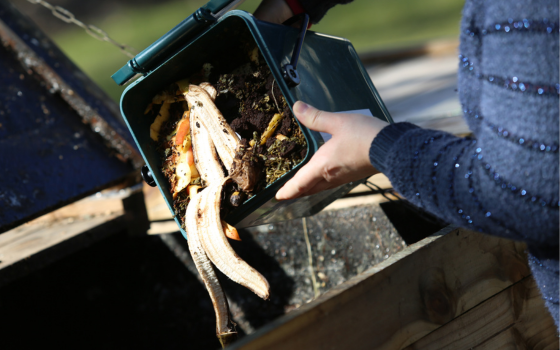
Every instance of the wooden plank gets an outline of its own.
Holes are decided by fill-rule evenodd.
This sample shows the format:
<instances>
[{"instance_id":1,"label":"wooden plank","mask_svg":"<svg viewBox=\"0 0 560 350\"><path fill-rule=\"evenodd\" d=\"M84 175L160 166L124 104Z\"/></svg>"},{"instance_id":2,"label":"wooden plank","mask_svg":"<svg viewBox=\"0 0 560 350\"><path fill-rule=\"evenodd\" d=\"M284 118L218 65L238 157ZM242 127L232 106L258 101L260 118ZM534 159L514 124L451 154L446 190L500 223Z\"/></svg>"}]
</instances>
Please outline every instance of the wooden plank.
<instances>
[{"instance_id":1,"label":"wooden plank","mask_svg":"<svg viewBox=\"0 0 560 350\"><path fill-rule=\"evenodd\" d=\"M369 181L383 189L388 189L392 188L392 185L388 178L383 174L382 173L378 173L378 174L372 176L367 180ZM350 193L354 193L371 192L371 190L366 186L362 184L356 187L349 192Z\"/></svg>"},{"instance_id":2,"label":"wooden plank","mask_svg":"<svg viewBox=\"0 0 560 350\"><path fill-rule=\"evenodd\" d=\"M30 222L32 224L36 223L55 222L70 218L80 219L81 218L97 216L104 216L114 214L121 214L125 211L123 209L122 198L110 198L102 197L98 198L94 195L65 206L48 214L42 216Z\"/></svg>"},{"instance_id":3,"label":"wooden plank","mask_svg":"<svg viewBox=\"0 0 560 350\"><path fill-rule=\"evenodd\" d=\"M0 235L0 282L0 286L4 285L31 272L42 268L68 255L76 252L102 239L118 232L126 232L128 223L125 215L110 214L110 215L97 217L83 220L63 221L47 225L24 225Z\"/></svg>"},{"instance_id":4,"label":"wooden plank","mask_svg":"<svg viewBox=\"0 0 560 350\"><path fill-rule=\"evenodd\" d=\"M123 200L132 199L136 201L141 201L143 196L141 192L132 191L128 189L122 189L122 186L116 186L100 192L99 195L93 195L65 206L6 232L0 235L0 270L14 263L27 258L95 227L110 221L125 214ZM139 210L135 210L137 216L143 213ZM133 217L128 221L135 221ZM126 211L130 214L130 210Z\"/></svg>"},{"instance_id":5,"label":"wooden plank","mask_svg":"<svg viewBox=\"0 0 560 350\"><path fill-rule=\"evenodd\" d=\"M525 246L520 243L454 228L453 232L436 234L406 248L385 261L337 287L314 301L264 327L252 335L239 341L230 349L400 349L413 343L456 317L530 274L524 253Z\"/></svg>"},{"instance_id":6,"label":"wooden plank","mask_svg":"<svg viewBox=\"0 0 560 350\"><path fill-rule=\"evenodd\" d=\"M39 252L72 238L82 233L106 222L114 219L119 216L117 213L105 216L100 216L86 220L67 220L61 221L55 224L42 224L24 225L6 232L0 236L0 269L4 268L38 253Z\"/></svg>"},{"instance_id":7,"label":"wooden plank","mask_svg":"<svg viewBox=\"0 0 560 350\"><path fill-rule=\"evenodd\" d=\"M149 225L142 192L131 189L124 189L114 188L105 191L99 196L92 196L76 202L15 228L0 235L0 285L5 284L34 270L39 269L63 257L117 232L126 231L131 235L145 235Z\"/></svg>"},{"instance_id":8,"label":"wooden plank","mask_svg":"<svg viewBox=\"0 0 560 350\"><path fill-rule=\"evenodd\" d=\"M408 350L431 349L486 349L490 350L503 349L559 349L560 346L556 327L552 318L546 309L540 293L532 276L528 276L438 329L406 348Z\"/></svg>"},{"instance_id":9,"label":"wooden plank","mask_svg":"<svg viewBox=\"0 0 560 350\"><path fill-rule=\"evenodd\" d=\"M174 220L166 220L168 221L163 221L151 222L150 227L147 233L150 235L168 234L178 232L180 230L177 224Z\"/></svg>"},{"instance_id":10,"label":"wooden plank","mask_svg":"<svg viewBox=\"0 0 560 350\"><path fill-rule=\"evenodd\" d=\"M515 328L508 328L487 341L473 348L477 350L534 350L551 350L560 349L558 338L553 339L547 334L545 334L545 339L530 339L530 343L534 344L534 346L528 345L526 339L523 338ZM547 333L549 329L545 329L541 333Z\"/></svg>"},{"instance_id":11,"label":"wooden plank","mask_svg":"<svg viewBox=\"0 0 560 350\"><path fill-rule=\"evenodd\" d=\"M77 220L99 216L105 216L113 214L124 214L123 199L135 194L138 191L128 188L124 188L120 185L103 190L98 193L67 205L61 208L39 217L26 223L22 226L28 225L53 223L70 219Z\"/></svg>"},{"instance_id":12,"label":"wooden plank","mask_svg":"<svg viewBox=\"0 0 560 350\"><path fill-rule=\"evenodd\" d=\"M163 196L157 187L151 187L145 184L144 183L143 190L144 196L146 204L148 215L149 220L152 221L171 220L173 217L165 201Z\"/></svg>"}]
</instances>

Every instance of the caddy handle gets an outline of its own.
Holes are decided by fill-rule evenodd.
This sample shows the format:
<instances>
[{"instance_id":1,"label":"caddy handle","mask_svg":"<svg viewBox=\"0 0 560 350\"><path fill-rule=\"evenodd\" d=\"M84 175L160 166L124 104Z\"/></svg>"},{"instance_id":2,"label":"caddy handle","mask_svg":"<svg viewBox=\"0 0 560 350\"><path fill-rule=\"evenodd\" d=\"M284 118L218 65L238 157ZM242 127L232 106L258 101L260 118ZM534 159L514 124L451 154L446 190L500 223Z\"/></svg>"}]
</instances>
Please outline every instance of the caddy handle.
<instances>
[{"instance_id":1,"label":"caddy handle","mask_svg":"<svg viewBox=\"0 0 560 350\"><path fill-rule=\"evenodd\" d=\"M291 59L290 64L286 65L282 68L283 77L288 86L293 87L299 85L301 81L298 73L297 72L297 65L305 37L308 28L309 20L309 15L305 13L294 16L282 24L288 25L295 22L299 17L303 16L302 24L299 36L293 51Z\"/></svg>"}]
</instances>

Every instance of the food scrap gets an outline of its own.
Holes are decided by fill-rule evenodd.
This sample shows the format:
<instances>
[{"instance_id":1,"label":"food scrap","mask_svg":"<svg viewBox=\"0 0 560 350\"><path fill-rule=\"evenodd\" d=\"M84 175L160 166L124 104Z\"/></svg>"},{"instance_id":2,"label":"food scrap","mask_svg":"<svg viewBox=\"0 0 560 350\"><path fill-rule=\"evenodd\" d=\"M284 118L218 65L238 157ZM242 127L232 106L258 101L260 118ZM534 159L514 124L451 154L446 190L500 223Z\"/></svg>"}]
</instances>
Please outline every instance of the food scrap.
<instances>
[{"instance_id":1,"label":"food scrap","mask_svg":"<svg viewBox=\"0 0 560 350\"><path fill-rule=\"evenodd\" d=\"M227 302L215 273L213 265L234 281L246 287L262 298L267 299L269 295L269 284L262 275L236 255L227 239L241 240L236 228L224 221L225 216L299 164L305 158L307 147L306 140L272 74L256 48L249 48L244 57L234 69L215 66L209 63L203 65L197 73L184 77L155 96L146 108L146 114L155 118L150 127L150 135L162 159L161 171L169 182L175 212L187 234L191 255L212 299L216 315L216 331L222 345L227 344L236 336L234 324L230 319Z\"/></svg>"}]
</instances>

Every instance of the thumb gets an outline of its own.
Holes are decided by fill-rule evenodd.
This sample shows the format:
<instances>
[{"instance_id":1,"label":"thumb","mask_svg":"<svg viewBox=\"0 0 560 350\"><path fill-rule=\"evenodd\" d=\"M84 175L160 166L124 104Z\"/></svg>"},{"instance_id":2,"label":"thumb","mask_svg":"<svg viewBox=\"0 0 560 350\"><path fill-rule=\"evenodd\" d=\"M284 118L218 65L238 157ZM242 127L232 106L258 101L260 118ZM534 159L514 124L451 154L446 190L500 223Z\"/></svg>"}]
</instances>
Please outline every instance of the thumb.
<instances>
[{"instance_id":1,"label":"thumb","mask_svg":"<svg viewBox=\"0 0 560 350\"><path fill-rule=\"evenodd\" d=\"M293 109L294 113L298 120L305 126L315 131L324 132L328 133L333 134L333 130L336 130L339 119L340 121L339 115L329 112L322 111L315 108L301 101L298 101L294 104Z\"/></svg>"}]
</instances>

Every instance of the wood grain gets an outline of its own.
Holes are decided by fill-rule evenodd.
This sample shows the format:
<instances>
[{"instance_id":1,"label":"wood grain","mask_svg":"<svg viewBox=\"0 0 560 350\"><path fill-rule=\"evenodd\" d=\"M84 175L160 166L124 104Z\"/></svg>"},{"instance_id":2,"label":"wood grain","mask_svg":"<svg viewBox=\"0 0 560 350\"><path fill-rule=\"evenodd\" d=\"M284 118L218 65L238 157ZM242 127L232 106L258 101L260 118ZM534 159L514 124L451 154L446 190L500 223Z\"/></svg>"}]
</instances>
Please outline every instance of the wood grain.
<instances>
[{"instance_id":1,"label":"wood grain","mask_svg":"<svg viewBox=\"0 0 560 350\"><path fill-rule=\"evenodd\" d=\"M117 189L106 190L104 195L89 197L73 203L6 232L0 234L0 286L6 284L31 272L47 265L115 233L127 231L129 235L138 235L145 234L149 226L142 192L126 190L121 191Z\"/></svg>"},{"instance_id":2,"label":"wood grain","mask_svg":"<svg viewBox=\"0 0 560 350\"><path fill-rule=\"evenodd\" d=\"M76 236L84 232L114 219L121 215L115 214L105 216L101 216L85 220L60 221L56 223L27 225L23 225L0 235L0 269L3 269L19 261L30 257L35 254Z\"/></svg>"},{"instance_id":3,"label":"wood grain","mask_svg":"<svg viewBox=\"0 0 560 350\"><path fill-rule=\"evenodd\" d=\"M450 232L429 237L394 255L384 262L339 286L312 302L276 321L235 344L233 349L401 349L417 341L439 327L529 275L523 244L459 229L455 229Z\"/></svg>"},{"instance_id":4,"label":"wood grain","mask_svg":"<svg viewBox=\"0 0 560 350\"><path fill-rule=\"evenodd\" d=\"M129 223L124 215L111 215L78 221L54 224L48 227L37 225L30 226L18 232L13 236L8 234L14 231L9 231L1 235L0 250L0 256L4 259L0 265L0 287L63 258L93 244L98 241L118 232L126 232Z\"/></svg>"},{"instance_id":5,"label":"wood grain","mask_svg":"<svg viewBox=\"0 0 560 350\"><path fill-rule=\"evenodd\" d=\"M546 309L537 286L532 276L528 276L443 326L406 348L406 350L433 349L486 349L490 350L503 349L526 349L545 350L560 349L554 321Z\"/></svg>"}]
</instances>

